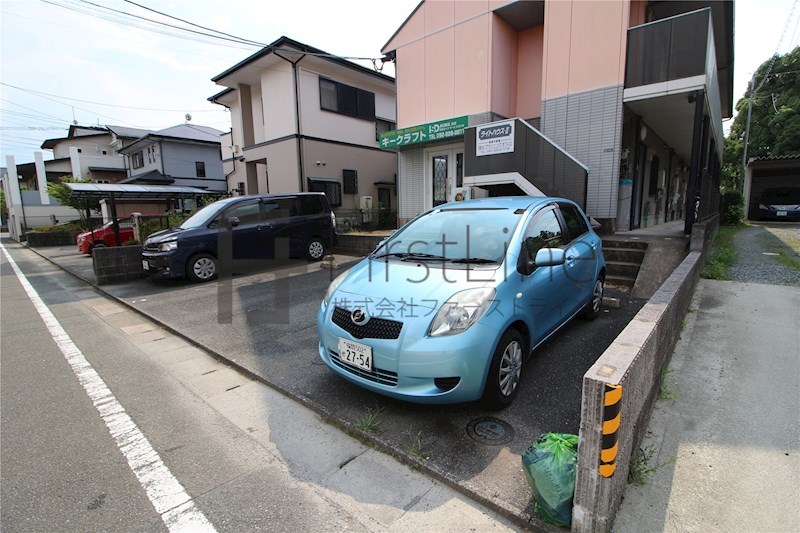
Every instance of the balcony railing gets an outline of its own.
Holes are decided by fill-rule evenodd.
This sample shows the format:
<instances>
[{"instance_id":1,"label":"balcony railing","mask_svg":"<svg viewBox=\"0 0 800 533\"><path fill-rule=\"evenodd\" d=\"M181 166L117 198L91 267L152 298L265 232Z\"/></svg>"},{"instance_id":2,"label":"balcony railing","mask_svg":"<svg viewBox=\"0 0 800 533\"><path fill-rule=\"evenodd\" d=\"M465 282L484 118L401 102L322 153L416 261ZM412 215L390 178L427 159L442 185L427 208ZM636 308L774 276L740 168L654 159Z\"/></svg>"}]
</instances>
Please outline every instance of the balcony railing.
<instances>
[{"instance_id":1,"label":"balcony railing","mask_svg":"<svg viewBox=\"0 0 800 533\"><path fill-rule=\"evenodd\" d=\"M700 10L634 27L628 30L625 88L630 88L707 74L708 54L714 54L713 41L710 22L711 11L710 7Z\"/></svg>"}]
</instances>

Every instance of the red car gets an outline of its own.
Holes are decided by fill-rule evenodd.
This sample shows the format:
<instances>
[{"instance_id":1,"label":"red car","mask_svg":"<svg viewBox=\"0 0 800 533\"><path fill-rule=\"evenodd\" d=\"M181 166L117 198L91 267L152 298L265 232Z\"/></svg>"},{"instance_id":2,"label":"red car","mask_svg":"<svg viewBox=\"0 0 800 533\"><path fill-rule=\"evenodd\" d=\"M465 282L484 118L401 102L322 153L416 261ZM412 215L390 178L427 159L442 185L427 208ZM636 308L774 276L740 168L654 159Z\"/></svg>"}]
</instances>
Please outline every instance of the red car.
<instances>
[{"instance_id":1,"label":"red car","mask_svg":"<svg viewBox=\"0 0 800 533\"><path fill-rule=\"evenodd\" d=\"M91 254L92 249L96 247L112 246L116 246L115 236L113 226L113 222L108 222L102 226L93 230L93 232L87 231L78 235L76 239L79 250L85 254ZM128 217L123 219L118 220L120 239L120 244L134 239L133 222L132 218Z\"/></svg>"}]
</instances>

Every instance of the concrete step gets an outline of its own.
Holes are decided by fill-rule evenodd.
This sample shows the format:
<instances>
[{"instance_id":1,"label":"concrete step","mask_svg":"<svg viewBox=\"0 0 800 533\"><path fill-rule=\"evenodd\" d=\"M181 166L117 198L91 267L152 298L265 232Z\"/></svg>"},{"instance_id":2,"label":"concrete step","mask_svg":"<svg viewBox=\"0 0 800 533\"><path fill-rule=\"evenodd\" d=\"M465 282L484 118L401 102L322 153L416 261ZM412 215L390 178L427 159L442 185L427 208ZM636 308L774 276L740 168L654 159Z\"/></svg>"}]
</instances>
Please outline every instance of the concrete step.
<instances>
[{"instance_id":1,"label":"concrete step","mask_svg":"<svg viewBox=\"0 0 800 533\"><path fill-rule=\"evenodd\" d=\"M612 275L626 277L635 280L641 267L641 261L635 262L613 261L606 259L607 273Z\"/></svg>"},{"instance_id":2,"label":"concrete step","mask_svg":"<svg viewBox=\"0 0 800 533\"><path fill-rule=\"evenodd\" d=\"M632 288L635 283L635 278L631 278L627 276L623 276L615 275L608 273L605 279L606 284L619 287L624 287L628 289Z\"/></svg>"},{"instance_id":3,"label":"concrete step","mask_svg":"<svg viewBox=\"0 0 800 533\"><path fill-rule=\"evenodd\" d=\"M637 240L626 240L622 239L605 237L602 241L604 249L607 247L614 248L626 248L635 249L646 250L648 246L648 242Z\"/></svg>"},{"instance_id":4,"label":"concrete step","mask_svg":"<svg viewBox=\"0 0 800 533\"><path fill-rule=\"evenodd\" d=\"M605 244L603 249L606 260L609 261L635 262L641 264L646 253L646 249L622 247L606 247Z\"/></svg>"}]
</instances>

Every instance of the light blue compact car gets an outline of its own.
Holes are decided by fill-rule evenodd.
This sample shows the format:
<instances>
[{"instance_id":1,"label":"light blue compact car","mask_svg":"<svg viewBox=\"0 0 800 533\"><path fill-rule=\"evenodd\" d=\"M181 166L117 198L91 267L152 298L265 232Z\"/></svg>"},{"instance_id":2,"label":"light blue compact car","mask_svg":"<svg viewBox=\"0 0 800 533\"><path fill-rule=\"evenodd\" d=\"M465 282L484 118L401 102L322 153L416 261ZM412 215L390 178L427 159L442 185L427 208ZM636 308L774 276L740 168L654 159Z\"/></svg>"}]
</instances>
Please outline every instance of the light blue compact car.
<instances>
[{"instance_id":1,"label":"light blue compact car","mask_svg":"<svg viewBox=\"0 0 800 533\"><path fill-rule=\"evenodd\" d=\"M378 246L372 254L336 278L328 289L317 316L320 357L335 373L349 381L377 393L416 403L454 403L482 400L488 407L501 408L511 403L517 392L523 366L530 352L578 314L593 320L601 311L606 268L601 241L578 205L566 199L543 197L502 197L443 204L419 215Z\"/></svg>"}]
</instances>

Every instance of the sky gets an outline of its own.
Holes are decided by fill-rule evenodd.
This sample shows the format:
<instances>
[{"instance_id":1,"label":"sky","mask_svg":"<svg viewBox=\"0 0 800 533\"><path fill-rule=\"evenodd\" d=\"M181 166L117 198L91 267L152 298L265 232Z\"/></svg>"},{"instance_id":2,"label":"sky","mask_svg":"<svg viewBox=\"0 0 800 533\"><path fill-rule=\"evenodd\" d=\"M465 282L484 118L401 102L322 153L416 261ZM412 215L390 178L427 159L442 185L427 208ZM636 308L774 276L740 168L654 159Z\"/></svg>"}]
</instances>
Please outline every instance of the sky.
<instances>
[{"instance_id":1,"label":"sky","mask_svg":"<svg viewBox=\"0 0 800 533\"><path fill-rule=\"evenodd\" d=\"M190 123L229 131L230 114L223 108L206 100L223 89L209 80L256 51L261 47L181 31L135 17L140 17L210 33L156 13L152 10L264 45L284 35L327 52L346 57L381 58L380 50L417 5L419 0L294 0L283 2L257 0L0 0L0 166L6 166L6 155L13 155L18 164L30 162L45 139L63 137L74 120L81 125L120 125L156 130L183 123L187 114L191 115ZM800 0L735 0L734 100L741 98L755 69L776 52L783 54L800 45ZM393 64L387 63L382 72L394 76ZM51 152L43 150L45 159L51 159Z\"/></svg>"}]
</instances>

